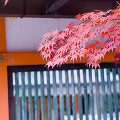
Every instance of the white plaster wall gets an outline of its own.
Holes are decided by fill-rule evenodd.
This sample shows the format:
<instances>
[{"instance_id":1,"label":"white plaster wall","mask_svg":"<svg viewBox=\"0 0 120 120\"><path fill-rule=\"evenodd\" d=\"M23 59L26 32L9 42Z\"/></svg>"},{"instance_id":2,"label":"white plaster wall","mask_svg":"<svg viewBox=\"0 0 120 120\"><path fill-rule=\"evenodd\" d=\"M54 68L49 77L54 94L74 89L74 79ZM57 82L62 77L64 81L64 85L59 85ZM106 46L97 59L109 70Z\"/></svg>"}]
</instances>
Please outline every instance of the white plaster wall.
<instances>
[{"instance_id":1,"label":"white plaster wall","mask_svg":"<svg viewBox=\"0 0 120 120\"><path fill-rule=\"evenodd\" d=\"M48 32L51 32L56 29L60 31L64 29L70 22L74 21L74 19L67 19L63 18L59 19L49 18L21 18L13 19L6 17L5 20L6 38L6 46L7 52L12 52L10 53L17 52L36 52L40 43L40 42L42 39L44 34Z\"/></svg>"}]
</instances>

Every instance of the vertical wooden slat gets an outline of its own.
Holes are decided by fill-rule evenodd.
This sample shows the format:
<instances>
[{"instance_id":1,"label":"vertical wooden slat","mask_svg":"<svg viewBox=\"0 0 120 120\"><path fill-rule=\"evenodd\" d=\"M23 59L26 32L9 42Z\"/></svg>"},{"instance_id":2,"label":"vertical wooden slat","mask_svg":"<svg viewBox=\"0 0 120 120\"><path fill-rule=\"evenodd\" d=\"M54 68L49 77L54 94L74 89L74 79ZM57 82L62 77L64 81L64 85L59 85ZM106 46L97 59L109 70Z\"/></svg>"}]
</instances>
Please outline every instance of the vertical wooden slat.
<instances>
[{"instance_id":1,"label":"vertical wooden slat","mask_svg":"<svg viewBox=\"0 0 120 120\"><path fill-rule=\"evenodd\" d=\"M26 102L25 89L25 73L23 72L21 73L22 81L22 120L27 120L27 113L26 106Z\"/></svg>"},{"instance_id":2,"label":"vertical wooden slat","mask_svg":"<svg viewBox=\"0 0 120 120\"><path fill-rule=\"evenodd\" d=\"M67 116L68 120L70 120L70 99L69 88L69 84L68 71L66 69L65 73L65 77L66 85L66 102L67 112Z\"/></svg>"},{"instance_id":3,"label":"vertical wooden slat","mask_svg":"<svg viewBox=\"0 0 120 120\"><path fill-rule=\"evenodd\" d=\"M119 78L119 97L120 97L120 68L118 68L118 78ZM118 103L120 107L120 100L119 101ZM119 98L120 99L120 98Z\"/></svg>"},{"instance_id":4,"label":"vertical wooden slat","mask_svg":"<svg viewBox=\"0 0 120 120\"><path fill-rule=\"evenodd\" d=\"M92 115L92 120L95 120L94 109L94 105L93 92L93 88L92 75L92 71L93 70L89 69L89 79L90 93L90 112Z\"/></svg>"},{"instance_id":5,"label":"vertical wooden slat","mask_svg":"<svg viewBox=\"0 0 120 120\"><path fill-rule=\"evenodd\" d=\"M82 98L81 85L80 79L81 75L80 77L80 72L81 71L77 70L77 74L78 82L78 95L79 109L79 116L80 120L83 120L83 109L82 102Z\"/></svg>"},{"instance_id":6,"label":"vertical wooden slat","mask_svg":"<svg viewBox=\"0 0 120 120\"><path fill-rule=\"evenodd\" d=\"M51 112L52 108L51 107L51 95L50 82L50 76L49 71L45 72L47 73L47 98L48 112L48 120L51 120L51 114L52 116Z\"/></svg>"},{"instance_id":7,"label":"vertical wooden slat","mask_svg":"<svg viewBox=\"0 0 120 120\"><path fill-rule=\"evenodd\" d=\"M89 120L88 115L88 101L87 92L87 88L86 75L86 70L83 70L83 74L84 86L84 101L85 105L84 103L85 110L86 120Z\"/></svg>"},{"instance_id":8,"label":"vertical wooden slat","mask_svg":"<svg viewBox=\"0 0 120 120\"><path fill-rule=\"evenodd\" d=\"M106 109L107 108L106 103L107 105L105 92L105 86L104 75L104 71L105 70L101 69L101 87L102 101L102 108L103 116L104 120L107 120L107 116Z\"/></svg>"},{"instance_id":9,"label":"vertical wooden slat","mask_svg":"<svg viewBox=\"0 0 120 120\"><path fill-rule=\"evenodd\" d=\"M110 74L110 69L107 69L107 84L108 98L108 102L109 110L110 120L113 120L113 112L112 99L111 87Z\"/></svg>"},{"instance_id":10,"label":"vertical wooden slat","mask_svg":"<svg viewBox=\"0 0 120 120\"><path fill-rule=\"evenodd\" d=\"M119 84L118 82L119 86L119 95L118 93L119 97L118 102L118 106L120 109L120 68L118 68L118 74L119 82L118 80ZM118 115L120 115L119 112Z\"/></svg>"},{"instance_id":11,"label":"vertical wooden slat","mask_svg":"<svg viewBox=\"0 0 120 120\"><path fill-rule=\"evenodd\" d=\"M42 116L42 120L46 120L45 111L45 101L44 88L44 82L43 75L43 71L40 71L40 75L41 87L41 110Z\"/></svg>"},{"instance_id":12,"label":"vertical wooden slat","mask_svg":"<svg viewBox=\"0 0 120 120\"><path fill-rule=\"evenodd\" d=\"M74 76L73 70L71 70L71 76L72 90L72 103L73 115L73 119L76 120L76 100L75 93L75 89Z\"/></svg>"},{"instance_id":13,"label":"vertical wooden slat","mask_svg":"<svg viewBox=\"0 0 120 120\"><path fill-rule=\"evenodd\" d=\"M60 102L60 120L64 120L64 101L63 98L64 100L63 96L63 92L62 79L62 71L59 71L59 90L60 94L59 92Z\"/></svg>"},{"instance_id":14,"label":"vertical wooden slat","mask_svg":"<svg viewBox=\"0 0 120 120\"><path fill-rule=\"evenodd\" d=\"M54 108L55 120L58 120L58 110L57 97L57 89L56 78L56 74L54 70L53 73L53 102Z\"/></svg>"},{"instance_id":15,"label":"vertical wooden slat","mask_svg":"<svg viewBox=\"0 0 120 120\"><path fill-rule=\"evenodd\" d=\"M113 86L114 100L114 104L115 112L116 120L118 120L119 119L118 114L118 100L117 93L116 89L117 91L116 84L116 69L112 69L113 77Z\"/></svg>"},{"instance_id":16,"label":"vertical wooden slat","mask_svg":"<svg viewBox=\"0 0 120 120\"><path fill-rule=\"evenodd\" d=\"M37 76L37 72L34 72L34 76L35 90L35 120L39 120L40 119L39 116L39 104L38 91L38 85Z\"/></svg>"},{"instance_id":17,"label":"vertical wooden slat","mask_svg":"<svg viewBox=\"0 0 120 120\"><path fill-rule=\"evenodd\" d=\"M18 72L16 73L15 74L15 98L16 112L16 120L20 120L21 119L20 112L20 106L19 93L19 76Z\"/></svg>"},{"instance_id":18,"label":"vertical wooden slat","mask_svg":"<svg viewBox=\"0 0 120 120\"><path fill-rule=\"evenodd\" d=\"M101 120L101 116L100 103L100 95L99 88L98 75L98 69L96 69L95 72L95 80L96 90L96 94L97 106L97 110L98 120Z\"/></svg>"},{"instance_id":19,"label":"vertical wooden slat","mask_svg":"<svg viewBox=\"0 0 120 120\"><path fill-rule=\"evenodd\" d=\"M31 91L32 93L31 80L31 72L28 72L28 97L29 111L29 120L33 120L33 107L32 96Z\"/></svg>"},{"instance_id":20,"label":"vertical wooden slat","mask_svg":"<svg viewBox=\"0 0 120 120\"><path fill-rule=\"evenodd\" d=\"M120 93L120 68L118 68L118 72L119 82L119 95Z\"/></svg>"}]
</instances>

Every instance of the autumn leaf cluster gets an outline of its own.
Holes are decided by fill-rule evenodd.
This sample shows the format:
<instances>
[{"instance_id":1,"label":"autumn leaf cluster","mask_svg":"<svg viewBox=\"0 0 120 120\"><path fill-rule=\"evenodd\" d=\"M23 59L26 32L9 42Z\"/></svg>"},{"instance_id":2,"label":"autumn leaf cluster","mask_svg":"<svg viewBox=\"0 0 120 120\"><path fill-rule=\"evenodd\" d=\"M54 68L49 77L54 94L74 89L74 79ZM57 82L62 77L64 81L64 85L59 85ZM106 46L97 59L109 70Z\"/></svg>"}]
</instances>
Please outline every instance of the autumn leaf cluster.
<instances>
[{"instance_id":1,"label":"autumn leaf cluster","mask_svg":"<svg viewBox=\"0 0 120 120\"><path fill-rule=\"evenodd\" d=\"M48 60L47 65L48 67L52 66L53 67L56 65L60 65L65 63L69 60L73 61L76 59L80 59L84 56L87 61L86 65L91 66L96 68L97 66L100 67L99 63L100 63L101 58L105 58L104 57L109 51L114 50L116 54L115 56L116 60L116 64L120 62L120 6L117 7L117 8L113 10L109 10L106 12L96 10L92 12L77 15L76 17L76 21L69 24L64 30L60 32L56 30L51 33L46 33L41 43L40 42L39 50L42 56L47 60Z\"/></svg>"}]
</instances>

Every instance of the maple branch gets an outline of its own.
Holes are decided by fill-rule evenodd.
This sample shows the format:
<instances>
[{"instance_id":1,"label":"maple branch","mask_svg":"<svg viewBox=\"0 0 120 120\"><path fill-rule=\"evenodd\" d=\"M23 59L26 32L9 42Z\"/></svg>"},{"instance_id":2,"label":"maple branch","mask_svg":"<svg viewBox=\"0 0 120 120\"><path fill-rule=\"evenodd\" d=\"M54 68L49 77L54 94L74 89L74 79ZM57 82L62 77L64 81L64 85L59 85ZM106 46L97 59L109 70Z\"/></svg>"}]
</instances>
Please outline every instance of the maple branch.
<instances>
[{"instance_id":1,"label":"maple branch","mask_svg":"<svg viewBox=\"0 0 120 120\"><path fill-rule=\"evenodd\" d=\"M101 59L102 58L110 51L116 50L115 51L115 55L116 53L115 60L115 64L116 64L120 63L120 13L120 6L117 7L117 8L113 10L109 10L106 12L98 10L95 10L95 11L82 14L78 14L76 17L76 21L70 23L64 30L60 32L56 30L51 33L47 33L45 34L41 44L40 45L39 50L42 56L48 60L47 64L48 68L52 65L52 69L56 64L57 66L67 62L67 60L73 61L76 59L80 59L83 57L87 59L86 65L91 66L96 68L97 66L100 67L100 63ZM116 3L120 4L117 0Z\"/></svg>"},{"instance_id":2,"label":"maple branch","mask_svg":"<svg viewBox=\"0 0 120 120\"><path fill-rule=\"evenodd\" d=\"M117 0L116 2L118 3L119 6L120 4Z\"/></svg>"}]
</instances>

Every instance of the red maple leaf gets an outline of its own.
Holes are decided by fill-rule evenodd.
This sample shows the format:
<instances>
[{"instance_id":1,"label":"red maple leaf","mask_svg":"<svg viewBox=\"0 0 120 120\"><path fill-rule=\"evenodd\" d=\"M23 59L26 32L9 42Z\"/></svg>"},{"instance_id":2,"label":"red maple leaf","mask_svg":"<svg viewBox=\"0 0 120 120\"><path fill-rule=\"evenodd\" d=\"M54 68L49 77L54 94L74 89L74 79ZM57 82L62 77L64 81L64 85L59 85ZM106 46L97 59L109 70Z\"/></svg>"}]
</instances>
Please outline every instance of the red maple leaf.
<instances>
[{"instance_id":1,"label":"red maple leaf","mask_svg":"<svg viewBox=\"0 0 120 120\"><path fill-rule=\"evenodd\" d=\"M87 58L87 63L85 63L89 66L95 67L100 67L99 64L102 57L103 59L105 55L110 51L116 50L116 54L120 52L120 7L118 7L114 10L108 10L107 12L99 11L99 10L92 12L82 14L78 14L76 17L76 22L71 23L62 31L61 32L55 31L51 33L45 35L41 44L40 43L39 51L42 53L40 54L46 58L49 58L49 62L47 63L48 67L62 64L70 60L74 61L76 59L83 57ZM118 58L119 54L114 57L118 59L119 57Z\"/></svg>"}]
</instances>

